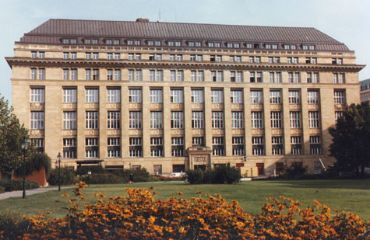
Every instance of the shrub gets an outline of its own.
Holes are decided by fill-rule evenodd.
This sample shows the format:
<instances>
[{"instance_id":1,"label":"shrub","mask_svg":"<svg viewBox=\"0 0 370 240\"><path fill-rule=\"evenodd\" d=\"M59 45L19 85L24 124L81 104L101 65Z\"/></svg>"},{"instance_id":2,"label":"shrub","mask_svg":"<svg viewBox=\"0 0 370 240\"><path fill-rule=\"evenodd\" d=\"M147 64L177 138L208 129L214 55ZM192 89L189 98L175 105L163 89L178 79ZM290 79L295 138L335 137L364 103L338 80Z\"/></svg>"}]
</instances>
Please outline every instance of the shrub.
<instances>
[{"instance_id":1,"label":"shrub","mask_svg":"<svg viewBox=\"0 0 370 240\"><path fill-rule=\"evenodd\" d=\"M239 169L238 169L234 167L230 167L230 165L226 165L224 166L220 166L216 167L213 169L204 171L199 169L195 170L190 170L186 172L187 174L187 181L191 184L204 184L208 183L215 184L226 184L224 183L231 184L236 183L240 181L241 175Z\"/></svg>"},{"instance_id":2,"label":"shrub","mask_svg":"<svg viewBox=\"0 0 370 240\"><path fill-rule=\"evenodd\" d=\"M1 193L5 192L5 188L2 186L0 186L0 193Z\"/></svg>"},{"instance_id":3,"label":"shrub","mask_svg":"<svg viewBox=\"0 0 370 240\"><path fill-rule=\"evenodd\" d=\"M292 179L296 179L303 178L304 177L307 170L300 162L293 162L285 171L282 176L284 178Z\"/></svg>"},{"instance_id":4,"label":"shrub","mask_svg":"<svg viewBox=\"0 0 370 240\"><path fill-rule=\"evenodd\" d=\"M336 213L332 215L328 207L315 201L311 207L302 208L297 201L286 197L272 198L264 205L260 214L253 215L245 212L236 201L228 202L220 196L210 196L206 198L199 198L183 199L179 197L173 197L163 200L156 200L152 192L144 189L127 189L127 196L115 196L108 198L96 193L97 199L95 203L85 204L83 188L85 184L81 182L74 191L75 195L69 202L68 214L62 218L48 219L42 216L32 216L25 219L27 230L18 226L20 222L11 222L3 225L12 227L13 231L4 231L0 226L0 239L9 239L12 233L20 239L120 239L176 239L180 240L191 239L249 239L253 240L266 239L366 239L365 234L370 225L358 216L347 212Z\"/></svg>"},{"instance_id":5,"label":"shrub","mask_svg":"<svg viewBox=\"0 0 370 240\"><path fill-rule=\"evenodd\" d=\"M32 223L28 220L16 214L12 213L3 213L1 214L0 215L0 237L3 236L1 239L19 239L19 236L25 234L30 227Z\"/></svg>"},{"instance_id":6,"label":"shrub","mask_svg":"<svg viewBox=\"0 0 370 240\"><path fill-rule=\"evenodd\" d=\"M96 174L100 174L105 172L105 169L100 165L97 166L79 166L76 171L77 175Z\"/></svg>"},{"instance_id":7,"label":"shrub","mask_svg":"<svg viewBox=\"0 0 370 240\"><path fill-rule=\"evenodd\" d=\"M70 185L75 183L76 181L76 174L73 168L70 167L60 168L60 177L61 185ZM56 169L52 169L49 173L48 179L48 183L51 185L58 185L58 168L54 168Z\"/></svg>"},{"instance_id":8,"label":"shrub","mask_svg":"<svg viewBox=\"0 0 370 240\"><path fill-rule=\"evenodd\" d=\"M114 171L113 173L123 178L123 182L127 183L130 179L129 180L131 173L132 175L134 183L135 182L146 182L150 180L150 175L145 168L139 168L135 169L125 169L122 171Z\"/></svg>"},{"instance_id":9,"label":"shrub","mask_svg":"<svg viewBox=\"0 0 370 240\"><path fill-rule=\"evenodd\" d=\"M88 184L110 184L123 183L123 178L118 176L114 174L104 173L100 173L102 174L94 174L81 176L80 179Z\"/></svg>"},{"instance_id":10,"label":"shrub","mask_svg":"<svg viewBox=\"0 0 370 240\"><path fill-rule=\"evenodd\" d=\"M22 179L19 179L15 180L0 180L0 186L4 188L5 192L20 190L24 189L23 188L23 181ZM39 188L39 186L37 183L26 180L25 183L25 189L32 189Z\"/></svg>"}]
</instances>

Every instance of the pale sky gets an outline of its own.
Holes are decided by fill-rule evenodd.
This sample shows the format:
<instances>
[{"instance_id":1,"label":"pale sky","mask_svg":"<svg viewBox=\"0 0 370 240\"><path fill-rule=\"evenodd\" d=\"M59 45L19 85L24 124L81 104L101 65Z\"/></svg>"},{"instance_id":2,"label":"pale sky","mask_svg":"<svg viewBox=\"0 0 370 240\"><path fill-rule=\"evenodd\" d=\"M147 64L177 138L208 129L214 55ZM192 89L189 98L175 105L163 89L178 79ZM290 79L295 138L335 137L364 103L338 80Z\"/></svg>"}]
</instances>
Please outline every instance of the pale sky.
<instances>
[{"instance_id":1,"label":"pale sky","mask_svg":"<svg viewBox=\"0 0 370 240\"><path fill-rule=\"evenodd\" d=\"M0 0L0 28L1 32L0 39L0 94L10 100L11 92L11 86L10 79L11 71L4 58L13 54L14 41L19 40L23 33L28 32L50 18L87 19L134 21L137 17L145 17L153 21L158 21L230 24L247 25L314 27L333 37L339 41L345 43L350 49L355 51L357 56L357 63L370 65L370 1L364 0L256 0L129 0ZM368 66L360 72L360 80L370 78L370 66Z\"/></svg>"}]
</instances>

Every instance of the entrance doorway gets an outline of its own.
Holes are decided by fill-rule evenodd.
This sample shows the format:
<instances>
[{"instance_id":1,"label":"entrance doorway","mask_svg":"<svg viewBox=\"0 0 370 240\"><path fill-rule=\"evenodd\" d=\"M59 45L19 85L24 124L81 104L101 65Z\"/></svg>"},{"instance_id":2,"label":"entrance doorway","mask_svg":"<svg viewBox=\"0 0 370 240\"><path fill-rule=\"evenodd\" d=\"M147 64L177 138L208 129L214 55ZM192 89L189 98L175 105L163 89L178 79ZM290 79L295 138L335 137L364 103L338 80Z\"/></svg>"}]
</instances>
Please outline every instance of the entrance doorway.
<instances>
[{"instance_id":1,"label":"entrance doorway","mask_svg":"<svg viewBox=\"0 0 370 240\"><path fill-rule=\"evenodd\" d=\"M256 163L256 166L258 170L258 176L264 175L264 163Z\"/></svg>"},{"instance_id":2,"label":"entrance doorway","mask_svg":"<svg viewBox=\"0 0 370 240\"><path fill-rule=\"evenodd\" d=\"M199 169L205 171L207 167L206 165L194 165L194 169L196 170Z\"/></svg>"}]
</instances>

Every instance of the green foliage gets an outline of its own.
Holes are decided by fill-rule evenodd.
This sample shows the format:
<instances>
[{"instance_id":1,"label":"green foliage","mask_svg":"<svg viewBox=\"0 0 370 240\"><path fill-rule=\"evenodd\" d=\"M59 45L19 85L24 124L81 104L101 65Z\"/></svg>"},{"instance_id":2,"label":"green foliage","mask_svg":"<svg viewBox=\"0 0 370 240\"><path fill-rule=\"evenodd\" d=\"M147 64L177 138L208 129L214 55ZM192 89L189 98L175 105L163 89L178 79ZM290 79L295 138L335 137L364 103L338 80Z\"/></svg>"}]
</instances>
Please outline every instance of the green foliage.
<instances>
[{"instance_id":1,"label":"green foliage","mask_svg":"<svg viewBox=\"0 0 370 240\"><path fill-rule=\"evenodd\" d=\"M19 166L22 161L22 150L21 145L23 141L27 136L27 130L20 123L17 117L13 113L13 109L9 105L8 101L4 97L0 97L0 170L1 174L7 178L10 178L12 172Z\"/></svg>"},{"instance_id":2,"label":"green foliage","mask_svg":"<svg viewBox=\"0 0 370 240\"><path fill-rule=\"evenodd\" d=\"M330 147L331 155L337 159L336 166L337 170L343 172L350 172L358 176L364 174L364 170L366 166L370 166L370 152L368 148L370 145L370 108L369 104L356 105L352 104L344 113L342 117L337 121L335 128L330 128L329 131L333 138L333 142Z\"/></svg>"},{"instance_id":3,"label":"green foliage","mask_svg":"<svg viewBox=\"0 0 370 240\"><path fill-rule=\"evenodd\" d=\"M114 174L106 173L100 173L98 174L84 175L80 177L80 181L81 180L88 184L110 184L123 183L123 178Z\"/></svg>"},{"instance_id":4,"label":"green foliage","mask_svg":"<svg viewBox=\"0 0 370 240\"><path fill-rule=\"evenodd\" d=\"M69 167L65 167L67 168L61 168L60 171L60 177L61 185L71 185L75 183L77 179L76 174L73 168ZM54 169L52 169L49 173L48 179L48 183L51 185L58 185L58 168Z\"/></svg>"},{"instance_id":5,"label":"green foliage","mask_svg":"<svg viewBox=\"0 0 370 240\"><path fill-rule=\"evenodd\" d=\"M6 192L5 191L5 187L1 186L0 187L0 193Z\"/></svg>"},{"instance_id":6,"label":"green foliage","mask_svg":"<svg viewBox=\"0 0 370 240\"><path fill-rule=\"evenodd\" d=\"M190 170L186 172L187 176L187 181L191 184L205 184L209 183L214 184L230 184L237 183L240 181L241 175L239 169L238 169L234 167L230 167L230 165L226 165L224 166L220 166L216 167L213 169L204 171L199 169L195 170Z\"/></svg>"},{"instance_id":7,"label":"green foliage","mask_svg":"<svg viewBox=\"0 0 370 240\"><path fill-rule=\"evenodd\" d=\"M15 170L14 173L18 176L26 176L31 175L33 171L42 169L43 168L45 169L45 173L48 174L50 170L51 166L51 160L49 156L44 153L32 152L29 157L27 157L25 161L21 161L19 165Z\"/></svg>"},{"instance_id":8,"label":"green foliage","mask_svg":"<svg viewBox=\"0 0 370 240\"><path fill-rule=\"evenodd\" d=\"M22 179L16 180L11 180L3 179L5 180L0 180L0 186L4 188L6 192L20 190L24 189L23 188L23 183ZM25 183L25 189L32 189L39 188L39 186L37 183L26 180Z\"/></svg>"},{"instance_id":9,"label":"green foliage","mask_svg":"<svg viewBox=\"0 0 370 240\"><path fill-rule=\"evenodd\" d=\"M132 174L134 183L135 182L146 182L150 180L150 176L148 172L145 168L138 168L134 169L125 169L122 174L124 178L124 181L127 182L129 181L129 177L131 173Z\"/></svg>"},{"instance_id":10,"label":"green foliage","mask_svg":"<svg viewBox=\"0 0 370 240\"><path fill-rule=\"evenodd\" d=\"M307 169L299 162L293 162L285 171L282 175L281 177L283 178L292 179L300 179L304 177L307 171Z\"/></svg>"},{"instance_id":11,"label":"green foliage","mask_svg":"<svg viewBox=\"0 0 370 240\"><path fill-rule=\"evenodd\" d=\"M92 174L97 174L104 173L105 171L105 169L100 165L96 166L79 166L77 169L77 175L83 175L91 173Z\"/></svg>"}]
</instances>

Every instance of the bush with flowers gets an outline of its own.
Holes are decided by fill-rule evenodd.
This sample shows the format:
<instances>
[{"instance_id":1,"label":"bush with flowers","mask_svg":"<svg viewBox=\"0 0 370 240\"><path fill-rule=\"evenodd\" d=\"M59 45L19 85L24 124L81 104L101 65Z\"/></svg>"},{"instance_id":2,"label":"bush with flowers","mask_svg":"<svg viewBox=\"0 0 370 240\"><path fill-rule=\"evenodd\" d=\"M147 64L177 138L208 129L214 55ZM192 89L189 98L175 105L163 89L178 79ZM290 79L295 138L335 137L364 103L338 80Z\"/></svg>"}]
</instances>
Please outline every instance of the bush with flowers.
<instances>
[{"instance_id":1,"label":"bush with flowers","mask_svg":"<svg viewBox=\"0 0 370 240\"><path fill-rule=\"evenodd\" d=\"M38 216L26 217L27 225L19 228L17 233L6 228L0 227L0 239L28 239L144 239L254 239L370 239L366 233L369 229L370 223L365 221L355 214L347 212L340 212L332 214L328 207L316 201L312 207L301 207L298 201L284 197L272 198L264 205L260 214L254 215L245 212L236 201L228 202L220 196L196 197L189 199L182 199L181 193L166 200L156 200L152 191L148 189L127 189L127 196L118 196L107 198L100 193L96 194L97 201L93 204L85 204L83 188L87 185L81 181L74 190L74 196L69 198L68 214L64 217L51 219L46 216Z\"/></svg>"}]
</instances>

